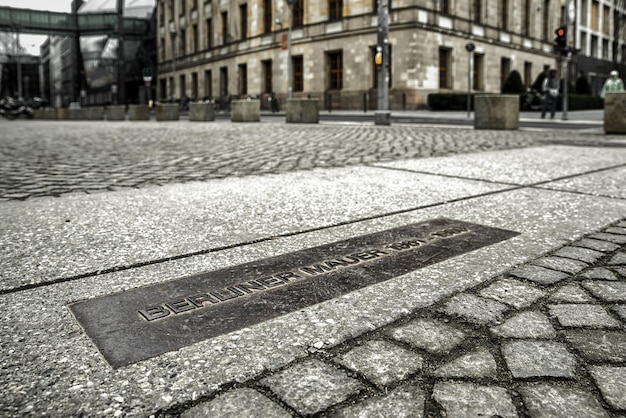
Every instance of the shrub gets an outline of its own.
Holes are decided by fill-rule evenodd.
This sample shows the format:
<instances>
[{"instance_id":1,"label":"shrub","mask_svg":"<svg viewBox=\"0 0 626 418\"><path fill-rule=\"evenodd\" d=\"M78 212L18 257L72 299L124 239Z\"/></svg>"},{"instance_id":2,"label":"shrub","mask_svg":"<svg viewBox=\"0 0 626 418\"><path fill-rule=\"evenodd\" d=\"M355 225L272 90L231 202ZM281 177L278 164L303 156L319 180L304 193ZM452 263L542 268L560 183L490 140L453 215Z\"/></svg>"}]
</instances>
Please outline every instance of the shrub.
<instances>
[{"instance_id":1,"label":"shrub","mask_svg":"<svg viewBox=\"0 0 626 418\"><path fill-rule=\"evenodd\" d=\"M521 76L519 72L513 69L508 75L503 84L502 89L502 94L522 94L526 92Z\"/></svg>"},{"instance_id":2,"label":"shrub","mask_svg":"<svg viewBox=\"0 0 626 418\"><path fill-rule=\"evenodd\" d=\"M467 110L467 93L433 93L428 95L427 102L430 109L439 111L444 110ZM471 103L470 102L471 109L473 109L474 95L472 94L470 99Z\"/></svg>"}]
</instances>

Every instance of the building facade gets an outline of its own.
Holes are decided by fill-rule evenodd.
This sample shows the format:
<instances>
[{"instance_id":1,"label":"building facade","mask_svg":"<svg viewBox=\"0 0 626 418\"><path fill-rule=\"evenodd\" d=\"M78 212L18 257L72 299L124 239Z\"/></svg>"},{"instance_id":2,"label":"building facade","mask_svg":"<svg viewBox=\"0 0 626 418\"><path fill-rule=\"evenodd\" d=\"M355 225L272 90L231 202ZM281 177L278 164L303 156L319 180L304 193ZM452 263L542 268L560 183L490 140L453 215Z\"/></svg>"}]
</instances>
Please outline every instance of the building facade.
<instances>
[{"instance_id":1,"label":"building facade","mask_svg":"<svg viewBox=\"0 0 626 418\"><path fill-rule=\"evenodd\" d=\"M157 35L158 87L157 96L160 100L209 98L222 103L234 98L266 96L273 92L283 99L288 91L287 70L291 67L293 97L315 97L323 100L326 107L350 109L374 108L376 103L376 65L374 61L378 25L377 0L296 0L290 5L284 0L157 0ZM554 30L565 21L568 10L564 0L389 0L389 35L391 62L390 93L392 109L425 107L428 94L435 92L500 92L503 81L511 71L517 70L528 87L547 68L560 68L561 55L554 53ZM572 32L581 31L574 41L590 51L604 54L605 43L614 41L614 27L594 41L594 30L602 31L607 28L603 20L593 23L595 9L598 19L623 17L623 10L614 4L622 0L572 0L580 10L588 10L586 24L572 25ZM291 66L288 66L287 31L290 24L292 29ZM623 55L623 37L613 48ZM476 48L470 53L465 49L469 42Z\"/></svg>"}]
</instances>

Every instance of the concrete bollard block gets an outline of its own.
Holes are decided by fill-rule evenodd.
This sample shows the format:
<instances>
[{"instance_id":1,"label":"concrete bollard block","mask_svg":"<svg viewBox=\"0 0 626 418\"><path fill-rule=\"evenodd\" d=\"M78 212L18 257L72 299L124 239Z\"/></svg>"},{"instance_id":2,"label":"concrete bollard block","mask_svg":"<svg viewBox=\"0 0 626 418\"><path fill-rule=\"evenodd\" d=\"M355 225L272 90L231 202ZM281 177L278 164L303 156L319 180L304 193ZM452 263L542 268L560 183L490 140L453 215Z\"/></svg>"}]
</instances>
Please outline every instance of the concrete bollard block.
<instances>
[{"instance_id":1,"label":"concrete bollard block","mask_svg":"<svg viewBox=\"0 0 626 418\"><path fill-rule=\"evenodd\" d=\"M189 121L215 121L215 114L214 103L209 103L199 102L197 103L190 103L189 108Z\"/></svg>"},{"instance_id":2,"label":"concrete bollard block","mask_svg":"<svg viewBox=\"0 0 626 418\"><path fill-rule=\"evenodd\" d=\"M474 129L515 130L519 129L519 95L496 95L483 94L475 96L475 106Z\"/></svg>"},{"instance_id":3,"label":"concrete bollard block","mask_svg":"<svg viewBox=\"0 0 626 418\"><path fill-rule=\"evenodd\" d=\"M110 121L125 121L126 119L126 111L125 106L121 105L111 105L106 108L106 112L107 120Z\"/></svg>"},{"instance_id":4,"label":"concrete bollard block","mask_svg":"<svg viewBox=\"0 0 626 418\"><path fill-rule=\"evenodd\" d=\"M72 120L85 120L87 119L86 114L86 110L82 108L78 108L78 109L74 108L70 108L69 111L69 119Z\"/></svg>"},{"instance_id":5,"label":"concrete bollard block","mask_svg":"<svg viewBox=\"0 0 626 418\"><path fill-rule=\"evenodd\" d=\"M59 120L67 120L70 118L69 115L69 109L65 108L57 108L55 114L56 112L56 119Z\"/></svg>"},{"instance_id":6,"label":"concrete bollard block","mask_svg":"<svg viewBox=\"0 0 626 418\"><path fill-rule=\"evenodd\" d=\"M170 121L179 120L179 105L175 103L171 104L156 104L156 121Z\"/></svg>"},{"instance_id":7,"label":"concrete bollard block","mask_svg":"<svg viewBox=\"0 0 626 418\"><path fill-rule=\"evenodd\" d=\"M260 122L260 100L237 100L231 102L231 122Z\"/></svg>"},{"instance_id":8,"label":"concrete bollard block","mask_svg":"<svg viewBox=\"0 0 626 418\"><path fill-rule=\"evenodd\" d=\"M319 123L319 117L320 101L316 99L287 99L285 107L286 113L286 123L309 123L314 124Z\"/></svg>"},{"instance_id":9,"label":"concrete bollard block","mask_svg":"<svg viewBox=\"0 0 626 418\"><path fill-rule=\"evenodd\" d=\"M605 97L604 114L604 130L606 134L626 134L626 92L607 92Z\"/></svg>"},{"instance_id":10,"label":"concrete bollard block","mask_svg":"<svg viewBox=\"0 0 626 418\"><path fill-rule=\"evenodd\" d=\"M130 105L128 109L128 119L132 121L146 121L150 120L150 110L148 105Z\"/></svg>"},{"instance_id":11,"label":"concrete bollard block","mask_svg":"<svg viewBox=\"0 0 626 418\"><path fill-rule=\"evenodd\" d=\"M102 107L90 107L84 108L85 115L85 119L90 120L103 120L104 116L104 111Z\"/></svg>"}]
</instances>

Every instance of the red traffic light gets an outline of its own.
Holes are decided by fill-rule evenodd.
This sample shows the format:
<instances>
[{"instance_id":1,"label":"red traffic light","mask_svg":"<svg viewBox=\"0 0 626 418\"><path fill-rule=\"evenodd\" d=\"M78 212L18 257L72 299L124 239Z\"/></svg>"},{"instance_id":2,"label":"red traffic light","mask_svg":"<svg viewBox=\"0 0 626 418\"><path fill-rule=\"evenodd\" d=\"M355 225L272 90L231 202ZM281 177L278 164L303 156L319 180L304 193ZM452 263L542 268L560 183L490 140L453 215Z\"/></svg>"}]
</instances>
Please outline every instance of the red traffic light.
<instances>
[{"instance_id":1,"label":"red traffic light","mask_svg":"<svg viewBox=\"0 0 626 418\"><path fill-rule=\"evenodd\" d=\"M560 26L562 27L558 27L555 31L556 37L554 41L555 46L562 49L566 47L567 45L567 26Z\"/></svg>"},{"instance_id":2,"label":"red traffic light","mask_svg":"<svg viewBox=\"0 0 626 418\"><path fill-rule=\"evenodd\" d=\"M555 34L559 37L564 37L566 34L567 33L565 28L561 27L555 31Z\"/></svg>"}]
</instances>

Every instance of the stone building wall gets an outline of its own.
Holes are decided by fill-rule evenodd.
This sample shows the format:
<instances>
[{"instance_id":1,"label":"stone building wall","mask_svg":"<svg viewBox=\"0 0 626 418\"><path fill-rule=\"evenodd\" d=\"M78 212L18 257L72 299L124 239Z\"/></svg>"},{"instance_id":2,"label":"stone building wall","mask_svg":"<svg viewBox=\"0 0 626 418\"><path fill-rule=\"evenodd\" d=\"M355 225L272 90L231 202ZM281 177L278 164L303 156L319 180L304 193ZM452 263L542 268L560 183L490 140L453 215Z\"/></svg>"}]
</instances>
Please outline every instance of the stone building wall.
<instances>
[{"instance_id":1,"label":"stone building wall","mask_svg":"<svg viewBox=\"0 0 626 418\"><path fill-rule=\"evenodd\" d=\"M532 80L546 67L556 68L556 59L552 52L552 31L547 37L545 27L557 27L560 10L556 0L550 1L550 10L544 12L533 3L527 8L522 0L509 0L509 11L505 15L499 10L502 0L482 0L480 20L473 16L475 2L466 0L449 0L450 11L446 15L432 5L441 3L430 0L393 0L390 16L390 42L392 49L392 81L390 91L392 109L425 107L428 94L435 92L467 92L468 54L464 48L469 41L476 45L475 53L482 56L481 92L500 92L502 77L502 58L507 59L511 70L517 70L523 76L530 70ZM158 0L158 13L164 13L163 25L159 25L159 98L169 97L172 70L172 41L176 42L176 96L186 95L191 98L218 97L225 93L239 98L241 66L245 65L247 96L266 95L263 63L271 60L272 72L271 88L280 99L287 96L287 51L281 47L285 44L289 11L285 1L272 1L272 32L266 32L264 25L264 0L187 0L185 13L181 15L180 0ZM304 91L293 91L296 97L309 95L323 99L326 107L332 102L334 108L363 109L364 99L370 108L375 107L374 70L372 49L376 44L377 18L372 0L343 0L343 20L328 21L328 2L304 0L303 26L292 31L292 57L303 56ZM328 52L341 51L343 60L342 72L343 88L329 91ZM439 56L441 47L450 53L448 69L450 84L445 88L440 88L440 65ZM239 13L241 4L246 4L247 26L243 37ZM213 47L208 47L207 18L211 19ZM227 13L228 37L223 38L222 13ZM185 51L180 51L182 29L185 34ZM170 1L175 1L175 14L170 17ZM225 67L229 73L226 87L222 75ZM207 88L206 71L211 73L210 88ZM193 36L194 24L198 33L196 46ZM182 74L185 81L184 92L180 83ZM170 36L171 30L177 31L177 39ZM502 22L503 17L507 18L506 27Z\"/></svg>"}]
</instances>

